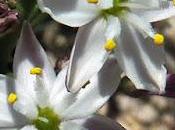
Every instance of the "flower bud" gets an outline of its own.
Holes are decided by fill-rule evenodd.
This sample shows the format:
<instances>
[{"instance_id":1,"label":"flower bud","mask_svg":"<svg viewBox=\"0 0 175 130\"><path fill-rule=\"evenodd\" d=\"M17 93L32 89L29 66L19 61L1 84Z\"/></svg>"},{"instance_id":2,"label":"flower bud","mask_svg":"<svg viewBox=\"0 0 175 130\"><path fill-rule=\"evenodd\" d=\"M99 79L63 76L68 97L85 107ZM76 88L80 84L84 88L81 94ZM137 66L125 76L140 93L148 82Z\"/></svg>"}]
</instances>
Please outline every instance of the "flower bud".
<instances>
[{"instance_id":1,"label":"flower bud","mask_svg":"<svg viewBox=\"0 0 175 130\"><path fill-rule=\"evenodd\" d=\"M18 19L18 13L15 11L10 9L6 3L2 1L0 1L0 33L4 32L5 31L10 28L10 27L16 23L17 23Z\"/></svg>"}]
</instances>

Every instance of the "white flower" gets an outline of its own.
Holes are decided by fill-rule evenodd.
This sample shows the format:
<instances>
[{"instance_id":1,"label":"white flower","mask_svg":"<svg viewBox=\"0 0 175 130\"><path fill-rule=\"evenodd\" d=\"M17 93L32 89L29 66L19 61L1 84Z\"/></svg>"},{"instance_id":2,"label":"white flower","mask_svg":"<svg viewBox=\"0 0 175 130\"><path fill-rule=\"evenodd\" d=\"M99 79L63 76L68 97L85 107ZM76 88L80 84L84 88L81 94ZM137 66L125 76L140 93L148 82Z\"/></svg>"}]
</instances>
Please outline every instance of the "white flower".
<instances>
[{"instance_id":1,"label":"white flower","mask_svg":"<svg viewBox=\"0 0 175 130\"><path fill-rule=\"evenodd\" d=\"M75 42L71 57L70 67L68 72L66 85L70 91L75 92L79 90L93 75L99 71L110 54L114 55L118 61L118 63L126 76L128 76L138 89L144 89L159 92L164 92L166 81L166 76L167 72L164 66L165 61L163 45L164 37L162 34L156 33L152 27L151 22L159 21L175 15L174 1L166 0L70 0L56 0L52 1L44 0L38 0L38 3L41 10L48 13L57 21L70 26L84 26L79 29ZM113 69L112 65L109 69Z\"/></svg>"},{"instance_id":2,"label":"white flower","mask_svg":"<svg viewBox=\"0 0 175 130\"><path fill-rule=\"evenodd\" d=\"M23 28L16 50L14 60L14 73L15 79L2 75L0 75L0 129L13 130L21 129L22 130L117 130L121 129L122 130L121 126L110 120L100 116L94 115L91 115L99 108L104 104L113 93L115 91L119 81L114 81L112 77L117 77L120 75L113 71L106 82L103 75L109 75L109 73L106 69L102 69L99 73L90 80L90 84L85 88L75 94L68 93L65 86L65 79L67 67L62 70L56 78L56 76L52 67L49 62L45 53L43 49L40 45L33 33L30 25L26 23ZM117 62L113 59L109 59L107 64L103 67L107 67L114 62ZM116 72L119 67L115 66ZM109 85L108 92L106 86Z\"/></svg>"},{"instance_id":3,"label":"white flower","mask_svg":"<svg viewBox=\"0 0 175 130\"><path fill-rule=\"evenodd\" d=\"M102 10L113 6L112 1L114 0L101 0L96 4L89 3L88 0L56 0L52 1L42 0L37 0L39 6L42 11L47 13L54 19L59 22L69 26L76 27L84 25L88 23L100 15Z\"/></svg>"}]
</instances>

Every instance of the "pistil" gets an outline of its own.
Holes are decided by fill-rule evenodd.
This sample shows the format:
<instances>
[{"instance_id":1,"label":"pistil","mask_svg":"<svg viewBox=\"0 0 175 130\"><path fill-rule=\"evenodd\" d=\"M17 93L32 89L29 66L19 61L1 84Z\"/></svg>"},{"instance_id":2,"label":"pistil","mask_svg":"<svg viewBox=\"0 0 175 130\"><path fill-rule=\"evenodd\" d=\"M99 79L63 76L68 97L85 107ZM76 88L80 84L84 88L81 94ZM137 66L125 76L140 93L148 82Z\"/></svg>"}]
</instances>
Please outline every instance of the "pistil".
<instances>
[{"instance_id":1,"label":"pistil","mask_svg":"<svg viewBox=\"0 0 175 130\"><path fill-rule=\"evenodd\" d=\"M61 122L61 121L58 115L54 113L55 112L51 109L47 107L45 108L38 108L38 114L39 112L38 117L38 118L33 121L33 123L38 130L60 130L59 127L59 126Z\"/></svg>"}]
</instances>

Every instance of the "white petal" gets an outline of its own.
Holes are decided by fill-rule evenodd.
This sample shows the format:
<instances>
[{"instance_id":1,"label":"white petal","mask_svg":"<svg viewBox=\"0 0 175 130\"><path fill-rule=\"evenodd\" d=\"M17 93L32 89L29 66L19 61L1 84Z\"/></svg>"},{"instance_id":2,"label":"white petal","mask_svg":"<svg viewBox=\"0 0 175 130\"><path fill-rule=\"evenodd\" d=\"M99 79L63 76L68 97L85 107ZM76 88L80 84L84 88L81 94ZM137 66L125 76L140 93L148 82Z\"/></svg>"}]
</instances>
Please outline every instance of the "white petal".
<instances>
[{"instance_id":1,"label":"white petal","mask_svg":"<svg viewBox=\"0 0 175 130\"><path fill-rule=\"evenodd\" d=\"M53 1L47 0L37 0L39 6L42 11L48 13L51 17L57 21L66 25L76 27L81 26L88 23L89 22L96 18L99 14L99 10L95 4L91 4L86 1L88 0L51 0Z\"/></svg>"},{"instance_id":2,"label":"white petal","mask_svg":"<svg viewBox=\"0 0 175 130\"><path fill-rule=\"evenodd\" d=\"M19 128L3 128L3 130L19 130Z\"/></svg>"},{"instance_id":3,"label":"white petal","mask_svg":"<svg viewBox=\"0 0 175 130\"><path fill-rule=\"evenodd\" d=\"M138 4L142 4L141 5L139 9L139 5L134 6L135 3L123 3L127 5L126 6L130 8L133 13L135 13L141 17L145 18L148 22L154 22L163 20L171 17L175 15L175 8L173 2L168 0L153 0L145 1L137 0L133 0Z\"/></svg>"},{"instance_id":4,"label":"white petal","mask_svg":"<svg viewBox=\"0 0 175 130\"><path fill-rule=\"evenodd\" d=\"M166 79L166 70L164 66L165 60L163 48L159 46L157 46L153 43L152 39L146 39L135 29L127 23L123 22L121 38L118 41L119 45L118 46L117 57L121 67L122 67L124 72L128 76L138 89L144 89L148 90L155 91L163 92L165 87Z\"/></svg>"},{"instance_id":5,"label":"white petal","mask_svg":"<svg viewBox=\"0 0 175 130\"><path fill-rule=\"evenodd\" d=\"M4 128L1 130L19 130L19 128Z\"/></svg>"},{"instance_id":6,"label":"white petal","mask_svg":"<svg viewBox=\"0 0 175 130\"><path fill-rule=\"evenodd\" d=\"M120 4L120 6L129 8L131 12L136 14L140 16L141 17L143 16L145 12L150 12L151 15L154 11L156 12L160 10L163 10L171 7L174 6L172 2L173 1L165 0L146 0L148 1L140 0L130 0L129 2L125 2Z\"/></svg>"},{"instance_id":7,"label":"white petal","mask_svg":"<svg viewBox=\"0 0 175 130\"><path fill-rule=\"evenodd\" d=\"M143 34L147 37L148 36L153 37L155 33L150 23L146 21L143 17L139 17L139 16L132 13L128 13L130 12L126 13L124 17L127 22L131 24L136 28L137 28L138 31L141 31L139 32Z\"/></svg>"},{"instance_id":8,"label":"white petal","mask_svg":"<svg viewBox=\"0 0 175 130\"><path fill-rule=\"evenodd\" d=\"M152 7L144 5L138 3L128 2L123 2L125 3L120 3L119 6L122 7L127 7L128 8L133 12L137 13L138 10L143 11L152 9Z\"/></svg>"},{"instance_id":9,"label":"white petal","mask_svg":"<svg viewBox=\"0 0 175 130\"><path fill-rule=\"evenodd\" d=\"M0 75L0 128L4 127L2 128L18 127L25 124L26 123L26 119L21 115L15 111L14 111L12 107L8 104L7 99L9 93L12 92L13 87L15 87L15 81L10 78L7 77L3 75Z\"/></svg>"},{"instance_id":10,"label":"white petal","mask_svg":"<svg viewBox=\"0 0 175 130\"><path fill-rule=\"evenodd\" d=\"M52 87L53 81L54 81L56 77L53 69L47 58L47 57L43 49L36 38L32 30L30 25L26 23L27 24L24 24L21 34L15 53L14 62L14 73L17 80L20 84L21 85L16 87L17 91L27 92L32 98L35 98L35 90L34 90L37 84L36 83L36 76L30 74L30 70L34 67L39 67L43 69L42 79L43 79L45 86L47 89L51 89L49 88Z\"/></svg>"},{"instance_id":11,"label":"white petal","mask_svg":"<svg viewBox=\"0 0 175 130\"><path fill-rule=\"evenodd\" d=\"M140 8L140 10L136 10L139 12L145 10L145 9L148 10L148 9L152 11L154 10L166 8L172 5L172 4L173 3L168 0L146 0L148 1L140 0L129 0L128 5L128 7L131 7L131 9L134 9L130 6L129 6L130 3L132 5L133 4L139 5L144 8Z\"/></svg>"},{"instance_id":12,"label":"white petal","mask_svg":"<svg viewBox=\"0 0 175 130\"><path fill-rule=\"evenodd\" d=\"M65 84L65 80L68 67L66 66L58 75L56 81L55 81L53 89L51 90L50 99L50 104L54 110L58 115L64 111L74 102L76 98L76 94L73 94L67 91Z\"/></svg>"},{"instance_id":13,"label":"white petal","mask_svg":"<svg viewBox=\"0 0 175 130\"><path fill-rule=\"evenodd\" d=\"M120 22L118 18L113 16L109 16L107 19L107 28L105 34L106 38L109 39L113 39L114 37L118 38L121 32L121 27Z\"/></svg>"},{"instance_id":14,"label":"white petal","mask_svg":"<svg viewBox=\"0 0 175 130\"><path fill-rule=\"evenodd\" d=\"M55 81L52 89L51 90L50 95L50 99L53 100L54 100L55 97L59 96L59 95L62 91L66 90L65 85L66 74L68 69L68 66L65 67L59 72Z\"/></svg>"},{"instance_id":15,"label":"white petal","mask_svg":"<svg viewBox=\"0 0 175 130\"><path fill-rule=\"evenodd\" d=\"M38 130L38 129L34 127L36 126L31 125L27 125L29 126L26 126L19 130Z\"/></svg>"},{"instance_id":16,"label":"white petal","mask_svg":"<svg viewBox=\"0 0 175 130\"><path fill-rule=\"evenodd\" d=\"M36 79L36 84L35 88L37 103L37 105L42 108L48 107L49 103L49 101L50 89L46 89L45 81L44 81L42 77L37 76ZM51 83L50 85L53 87Z\"/></svg>"},{"instance_id":17,"label":"white petal","mask_svg":"<svg viewBox=\"0 0 175 130\"><path fill-rule=\"evenodd\" d=\"M34 99L30 96L31 95L26 92L18 91L17 92L18 99L17 102L13 105L15 106L13 106L16 111L27 117L27 118L33 120L31 119L36 119L38 115L38 111L37 106Z\"/></svg>"},{"instance_id":18,"label":"white petal","mask_svg":"<svg viewBox=\"0 0 175 130\"><path fill-rule=\"evenodd\" d=\"M89 130L87 129L80 125L80 124L69 121L66 122L63 122L61 123L59 128L61 129L59 130L70 130L68 129L75 130Z\"/></svg>"},{"instance_id":19,"label":"white petal","mask_svg":"<svg viewBox=\"0 0 175 130\"><path fill-rule=\"evenodd\" d=\"M116 90L120 80L120 76L121 72L120 68L119 68L116 60L112 58L109 58L97 75L93 76L93 77L90 81L90 82L85 88L80 90L78 94L77 92L77 100L61 115L66 119L73 119L79 117L83 117L89 115L93 113L103 105Z\"/></svg>"},{"instance_id":20,"label":"white petal","mask_svg":"<svg viewBox=\"0 0 175 130\"><path fill-rule=\"evenodd\" d=\"M141 14L143 18L144 17L148 22L154 22L164 20L173 16L175 16L175 7L171 7L166 9L160 10L150 11L146 11Z\"/></svg>"},{"instance_id":21,"label":"white petal","mask_svg":"<svg viewBox=\"0 0 175 130\"><path fill-rule=\"evenodd\" d=\"M160 0L145 0L147 1L143 0L129 0L129 2L134 3L140 4L141 5L146 6L150 8L159 8L160 6Z\"/></svg>"},{"instance_id":22,"label":"white petal","mask_svg":"<svg viewBox=\"0 0 175 130\"><path fill-rule=\"evenodd\" d=\"M100 8L105 9L112 8L113 6L113 0L100 0L98 6L99 4Z\"/></svg>"},{"instance_id":23,"label":"white petal","mask_svg":"<svg viewBox=\"0 0 175 130\"><path fill-rule=\"evenodd\" d=\"M105 35L106 29L106 21L103 19L98 19L85 26L80 28L77 35L76 40L76 42L72 51L69 68L68 72L66 85L71 92L77 92L92 76L100 70L106 59L108 55L108 54L104 48L104 45L106 41Z\"/></svg>"},{"instance_id":24,"label":"white petal","mask_svg":"<svg viewBox=\"0 0 175 130\"><path fill-rule=\"evenodd\" d=\"M77 126L77 128L72 130L125 130L121 125L114 121L109 119L110 118L99 116L92 116L87 118L81 119L73 120L65 122L64 122L60 125L65 126L60 130L65 130L70 129L72 127ZM67 128L68 129L65 129L63 128Z\"/></svg>"}]
</instances>

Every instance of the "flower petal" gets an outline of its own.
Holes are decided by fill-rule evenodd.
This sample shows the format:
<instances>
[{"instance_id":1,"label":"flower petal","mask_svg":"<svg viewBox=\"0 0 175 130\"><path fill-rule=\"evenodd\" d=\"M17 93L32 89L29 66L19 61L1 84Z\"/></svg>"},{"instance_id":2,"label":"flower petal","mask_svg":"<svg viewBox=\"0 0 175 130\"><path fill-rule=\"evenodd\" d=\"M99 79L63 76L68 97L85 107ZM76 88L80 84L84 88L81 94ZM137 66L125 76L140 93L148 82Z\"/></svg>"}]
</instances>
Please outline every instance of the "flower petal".
<instances>
[{"instance_id":1,"label":"flower petal","mask_svg":"<svg viewBox=\"0 0 175 130\"><path fill-rule=\"evenodd\" d=\"M105 9L112 8L113 6L113 0L100 0L98 6L100 6L100 8Z\"/></svg>"},{"instance_id":2,"label":"flower petal","mask_svg":"<svg viewBox=\"0 0 175 130\"><path fill-rule=\"evenodd\" d=\"M68 69L68 66L65 66L58 74L55 81L52 90L51 88L50 96L50 100L54 100L57 96L59 96L62 91L66 90L65 85L66 74Z\"/></svg>"},{"instance_id":3,"label":"flower petal","mask_svg":"<svg viewBox=\"0 0 175 130\"><path fill-rule=\"evenodd\" d=\"M166 0L151 0L147 1L133 0L135 2L141 4L140 8L136 8L139 6L135 6L137 7L135 8L130 7L132 11L133 12L140 16L141 17L145 18L148 22L154 22L163 20L171 17L175 15L175 10L174 3L172 1ZM129 6L129 5L134 7L133 4L132 2L132 4L128 3L128 8ZM142 9L142 6L146 6L144 7Z\"/></svg>"},{"instance_id":4,"label":"flower petal","mask_svg":"<svg viewBox=\"0 0 175 130\"><path fill-rule=\"evenodd\" d=\"M173 90L175 87L175 74L168 74L167 77L167 85L166 89L171 90L175 91Z\"/></svg>"},{"instance_id":5,"label":"flower petal","mask_svg":"<svg viewBox=\"0 0 175 130\"><path fill-rule=\"evenodd\" d=\"M132 24L132 26L133 26L145 36L143 37L151 36L149 37L154 37L154 34L155 32L152 27L150 23L145 20L144 18L140 17L139 16L134 14L135 13L128 13L130 12L126 13L124 17L126 21L130 24Z\"/></svg>"},{"instance_id":6,"label":"flower petal","mask_svg":"<svg viewBox=\"0 0 175 130\"><path fill-rule=\"evenodd\" d=\"M77 92L93 75L99 71L106 60L106 59L108 56L108 54L104 48L104 45L106 41L105 37L106 27L106 21L103 19L98 19L85 26L80 28L77 35L76 40L76 42L72 51L69 68L68 72L67 77L66 85L71 92Z\"/></svg>"},{"instance_id":7,"label":"flower petal","mask_svg":"<svg viewBox=\"0 0 175 130\"><path fill-rule=\"evenodd\" d=\"M24 91L30 93L33 98L35 94L34 91L34 87L36 87L36 76L30 74L30 70L35 67L39 67L43 69L42 78L44 82L47 89L50 89L51 86L56 77L54 72L53 68L49 62L45 53L43 49L36 38L34 34L30 25L26 23L25 23L22 30L21 34L15 53L13 68L15 76L17 80L21 85L19 88L17 85L17 89L23 89Z\"/></svg>"},{"instance_id":8,"label":"flower petal","mask_svg":"<svg viewBox=\"0 0 175 130\"><path fill-rule=\"evenodd\" d=\"M148 22L155 22L167 19L173 16L175 16L175 7L168 7L170 8L160 10L150 11L146 11L141 14L143 18L144 17Z\"/></svg>"},{"instance_id":9,"label":"flower petal","mask_svg":"<svg viewBox=\"0 0 175 130\"><path fill-rule=\"evenodd\" d=\"M154 8L158 8L160 5L160 0L149 0L145 1L139 0L129 0L129 4L131 1L131 3L135 3L146 6Z\"/></svg>"},{"instance_id":10,"label":"flower petal","mask_svg":"<svg viewBox=\"0 0 175 130\"><path fill-rule=\"evenodd\" d=\"M59 22L69 26L76 27L84 25L96 18L99 14L99 11L96 5L95 4L91 4L89 3L85 0L51 0L53 1L45 0L37 0L39 6L42 11L47 13L55 20Z\"/></svg>"},{"instance_id":11,"label":"flower petal","mask_svg":"<svg viewBox=\"0 0 175 130\"><path fill-rule=\"evenodd\" d=\"M0 128L11 128L9 127L14 128L12 127L16 128L20 126L21 126L25 125L26 121L26 119L21 115L12 109L12 108L8 103L7 101L8 95L12 90L13 88L11 87L15 86L15 81L12 79L3 75L0 75L0 112L1 110L0 115Z\"/></svg>"},{"instance_id":12,"label":"flower petal","mask_svg":"<svg viewBox=\"0 0 175 130\"><path fill-rule=\"evenodd\" d=\"M133 9L135 8L132 8L132 6L129 6L129 4L133 5L131 4L141 5L139 6L144 8L143 9L143 10L141 9L143 8L140 8L140 11L138 10L136 10L140 12L141 11L146 10L144 9L148 10L148 9L152 11L154 10L166 8L172 5L172 4L173 3L168 0L149 0L145 1L139 0L129 0L128 4L128 7L130 7Z\"/></svg>"},{"instance_id":13,"label":"flower petal","mask_svg":"<svg viewBox=\"0 0 175 130\"><path fill-rule=\"evenodd\" d=\"M34 127L36 126L31 125L27 125L29 126L26 126L19 130L38 130L38 129Z\"/></svg>"},{"instance_id":14,"label":"flower petal","mask_svg":"<svg viewBox=\"0 0 175 130\"><path fill-rule=\"evenodd\" d=\"M121 125L114 121L109 119L110 118L99 116L92 116L87 118L81 119L73 120L65 122L64 122L60 125L63 126L63 129L60 130L66 130L75 126L76 126L78 127L72 130L125 130Z\"/></svg>"},{"instance_id":15,"label":"flower petal","mask_svg":"<svg viewBox=\"0 0 175 130\"><path fill-rule=\"evenodd\" d=\"M117 38L118 38L121 32L121 25L118 17L110 16L108 16L107 21L107 26L105 34L107 40L108 39L112 39L116 37Z\"/></svg>"},{"instance_id":16,"label":"flower petal","mask_svg":"<svg viewBox=\"0 0 175 130\"><path fill-rule=\"evenodd\" d=\"M165 82L167 82L165 90L165 93L164 93L160 95L165 96L175 98L175 74L168 74L167 77L167 81Z\"/></svg>"},{"instance_id":17,"label":"flower petal","mask_svg":"<svg viewBox=\"0 0 175 130\"><path fill-rule=\"evenodd\" d=\"M16 89L17 93L18 99L14 105L15 106L13 106L16 111L27 117L27 118L32 120L37 118L38 114L38 110L36 102L30 94L29 95L26 91L20 90L19 92L19 88L17 91ZM24 87L19 85L18 85L18 87Z\"/></svg>"},{"instance_id":18,"label":"flower petal","mask_svg":"<svg viewBox=\"0 0 175 130\"><path fill-rule=\"evenodd\" d=\"M19 128L4 128L6 129L2 129L5 130L19 130Z\"/></svg>"},{"instance_id":19,"label":"flower petal","mask_svg":"<svg viewBox=\"0 0 175 130\"><path fill-rule=\"evenodd\" d=\"M71 121L66 121L68 122L62 122L60 125L60 130L70 130L68 129L75 130L89 130L85 128L84 127L77 123L75 123Z\"/></svg>"},{"instance_id":20,"label":"flower petal","mask_svg":"<svg viewBox=\"0 0 175 130\"><path fill-rule=\"evenodd\" d=\"M63 112L62 117L64 117L66 119L72 119L89 115L93 113L103 105L116 90L120 80L121 71L117 64L117 62L115 59L111 58L109 58L104 65L97 75L96 75L92 77L94 78L90 79L90 83L83 89L80 90L78 94L77 92L77 98L75 102L66 110Z\"/></svg>"},{"instance_id":21,"label":"flower petal","mask_svg":"<svg viewBox=\"0 0 175 130\"><path fill-rule=\"evenodd\" d=\"M118 61L123 70L127 76L128 76L138 89L144 89L152 91L158 91L163 92L165 88L166 80L166 72L167 72L164 66L165 60L163 48L159 46L157 46L153 43L152 39L146 38L130 25L127 23L123 22L122 28L123 30L120 39L118 39L118 50L116 54L117 54Z\"/></svg>"},{"instance_id":22,"label":"flower petal","mask_svg":"<svg viewBox=\"0 0 175 130\"><path fill-rule=\"evenodd\" d=\"M65 80L67 71L68 70L68 66L67 66L60 71L58 75L56 81L55 81L53 89L51 90L50 99L50 104L54 110L58 115L64 111L74 102L76 98L76 94L73 94L67 91L65 84Z\"/></svg>"}]
</instances>

